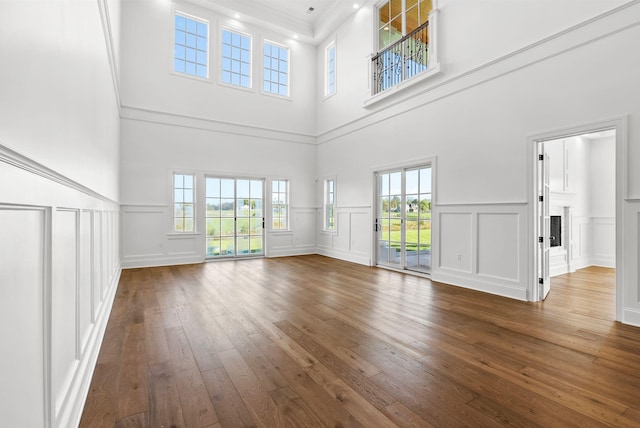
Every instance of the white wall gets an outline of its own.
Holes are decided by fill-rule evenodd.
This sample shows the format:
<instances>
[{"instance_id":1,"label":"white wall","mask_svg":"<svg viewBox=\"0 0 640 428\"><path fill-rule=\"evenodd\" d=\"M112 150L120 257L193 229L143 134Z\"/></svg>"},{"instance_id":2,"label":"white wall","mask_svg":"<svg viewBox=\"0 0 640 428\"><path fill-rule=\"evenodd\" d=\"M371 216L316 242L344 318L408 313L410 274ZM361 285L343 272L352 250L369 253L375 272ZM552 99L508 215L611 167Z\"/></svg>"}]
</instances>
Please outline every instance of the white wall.
<instances>
[{"instance_id":1,"label":"white wall","mask_svg":"<svg viewBox=\"0 0 640 428\"><path fill-rule=\"evenodd\" d=\"M440 51L442 71L439 75L364 109L356 101L341 98L340 82L360 77L360 70L349 72L339 66L338 95L320 103L319 116L318 176L336 175L338 190L338 210L371 213L373 200L372 171L390 164L410 164L416 159L437 157L433 234L435 253L432 278L436 280L525 299L533 277L532 194L533 160L529 137L558 129L564 129L628 115L629 130L640 124L640 110L635 100L640 94L637 76L640 71L640 59L625 54L638 48L640 37L640 2L631 2L630 6L569 29L570 25L609 9L621 2L581 2L582 9L574 2L539 2L529 22L524 16L533 6L496 12L505 2L483 2L491 13L475 10L484 17L476 22L488 31L478 32L470 43L479 47L490 45L493 30L502 28L511 17L519 24L519 31L505 32L512 40L501 42L502 50L482 56L447 39L447 33L474 34L458 30L470 23L470 19L457 19L453 9L469 2L442 2ZM629 201L620 206L620 212L630 217L628 227L635 227L633 202L640 194L637 166L640 162L640 150L636 135L632 131L628 136L628 156L619 158L618 170L628 163L628 187L621 192ZM624 284L626 322L633 322L638 312L638 277L630 273ZM363 40L371 34L370 24L353 19L337 32L338 46L355 44L344 39L358 33ZM334 241L347 242L371 239L372 227L352 231L348 223L340 228ZM620 244L626 251L625 266L637 265L638 234L630 231ZM345 259L343 247L325 252ZM497 236L517 246L498 245L493 241ZM542 11L554 16L552 20L534 19ZM342 55L364 56L368 47L364 42L361 51ZM341 114L332 115L333 104L349 105L350 109L335 107ZM553 37L526 47L528 42L547 36ZM580 18L568 13L579 10ZM458 69L457 63L466 65L465 69ZM374 259L370 246L368 259Z\"/></svg>"},{"instance_id":2,"label":"white wall","mask_svg":"<svg viewBox=\"0 0 640 428\"><path fill-rule=\"evenodd\" d=\"M122 6L122 104L124 117L130 117L141 109L148 113L156 112L211 120L218 124L239 124L252 128L282 131L304 135L315 135L315 47L309 45L256 26L248 25L216 12L187 3L151 0L124 2ZM174 9L209 21L210 42L209 46L210 74L209 79L201 80L173 74L173 47ZM221 33L223 26L250 34L252 38L254 87L250 90L238 89L220 84L220 69ZM290 47L291 87L291 98L284 99L262 94L262 44L264 39Z\"/></svg>"},{"instance_id":3,"label":"white wall","mask_svg":"<svg viewBox=\"0 0 640 428\"><path fill-rule=\"evenodd\" d=\"M203 208L204 204L198 202L204 199L204 175L214 175L263 178L267 179L267 200L270 200L270 179L286 179L290 181L291 231L266 231L266 255L273 256L313 253L315 249L314 223L315 225L314 186L316 145L293 140L290 134L275 134L269 138L206 129L207 123L171 125L124 119L122 123L122 241L122 259L124 267L201 262L205 258L205 225L204 212L196 212L196 234L172 235L172 172L188 172L196 174L197 206ZM269 204L264 208L269 213Z\"/></svg>"},{"instance_id":4,"label":"white wall","mask_svg":"<svg viewBox=\"0 0 640 428\"><path fill-rule=\"evenodd\" d=\"M77 425L89 384L119 275L118 230L119 117L113 65L116 57L110 37L110 23L118 24L117 1L2 1L0 5L0 166L0 220L4 226L0 234L0 336L5 351L0 371L3 387L0 397L0 412L5 426L66 427ZM110 7L116 8L110 22L105 20Z\"/></svg>"}]
</instances>

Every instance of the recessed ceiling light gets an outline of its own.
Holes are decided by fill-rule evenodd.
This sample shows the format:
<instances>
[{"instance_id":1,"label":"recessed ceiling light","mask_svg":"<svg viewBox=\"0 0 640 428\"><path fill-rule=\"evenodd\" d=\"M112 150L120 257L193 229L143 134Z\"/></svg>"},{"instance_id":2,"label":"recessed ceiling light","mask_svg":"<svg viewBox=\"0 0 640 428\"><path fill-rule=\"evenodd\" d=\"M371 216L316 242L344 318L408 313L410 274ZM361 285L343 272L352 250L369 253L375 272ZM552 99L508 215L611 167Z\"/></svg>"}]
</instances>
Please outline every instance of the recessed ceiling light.
<instances>
[{"instance_id":1,"label":"recessed ceiling light","mask_svg":"<svg viewBox=\"0 0 640 428\"><path fill-rule=\"evenodd\" d=\"M306 13L308 14L312 13L315 9L315 8L311 6L307 9Z\"/></svg>"},{"instance_id":2,"label":"recessed ceiling light","mask_svg":"<svg viewBox=\"0 0 640 428\"><path fill-rule=\"evenodd\" d=\"M354 3L353 6L354 9L358 9L360 7L358 3Z\"/></svg>"},{"instance_id":3,"label":"recessed ceiling light","mask_svg":"<svg viewBox=\"0 0 640 428\"><path fill-rule=\"evenodd\" d=\"M298 34L294 34L293 37L294 39L298 39L299 38Z\"/></svg>"},{"instance_id":4,"label":"recessed ceiling light","mask_svg":"<svg viewBox=\"0 0 640 428\"><path fill-rule=\"evenodd\" d=\"M240 14L239 13L235 13L234 16L234 18L238 19L240 18Z\"/></svg>"}]
</instances>

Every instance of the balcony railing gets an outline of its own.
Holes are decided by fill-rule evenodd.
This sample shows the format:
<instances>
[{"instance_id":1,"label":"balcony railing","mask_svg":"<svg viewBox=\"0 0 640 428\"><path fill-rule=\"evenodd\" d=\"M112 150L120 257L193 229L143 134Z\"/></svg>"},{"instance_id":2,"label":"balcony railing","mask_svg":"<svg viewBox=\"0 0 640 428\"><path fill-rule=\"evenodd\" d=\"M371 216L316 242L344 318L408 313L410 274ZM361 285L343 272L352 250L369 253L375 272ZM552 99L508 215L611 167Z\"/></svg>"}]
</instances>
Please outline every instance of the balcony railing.
<instances>
[{"instance_id":1,"label":"balcony railing","mask_svg":"<svg viewBox=\"0 0 640 428\"><path fill-rule=\"evenodd\" d=\"M393 44L383 50L372 57L372 77L373 81L372 88L373 95L377 94L428 69L428 64L429 49L428 42L429 22L426 22Z\"/></svg>"}]
</instances>

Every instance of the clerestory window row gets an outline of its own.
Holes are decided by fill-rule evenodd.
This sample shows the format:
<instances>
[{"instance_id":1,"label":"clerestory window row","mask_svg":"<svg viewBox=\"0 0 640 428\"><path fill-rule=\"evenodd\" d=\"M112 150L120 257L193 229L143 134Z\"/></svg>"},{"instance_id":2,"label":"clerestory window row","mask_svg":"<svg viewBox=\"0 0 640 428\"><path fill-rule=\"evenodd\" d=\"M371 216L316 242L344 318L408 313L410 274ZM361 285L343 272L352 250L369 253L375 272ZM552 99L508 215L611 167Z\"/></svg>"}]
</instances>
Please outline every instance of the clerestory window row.
<instances>
[{"instance_id":1,"label":"clerestory window row","mask_svg":"<svg viewBox=\"0 0 640 428\"><path fill-rule=\"evenodd\" d=\"M174 17L173 72L198 78L209 79L211 75L210 53L211 49L209 24L207 20L176 11ZM251 89L258 85L254 85L253 66L254 53L252 35L229 28L222 28L220 32L220 54L219 80L222 84L247 89ZM290 50L287 46L265 39L262 44L261 54L262 64L262 82L259 88L265 93L286 97L290 97Z\"/></svg>"}]
</instances>

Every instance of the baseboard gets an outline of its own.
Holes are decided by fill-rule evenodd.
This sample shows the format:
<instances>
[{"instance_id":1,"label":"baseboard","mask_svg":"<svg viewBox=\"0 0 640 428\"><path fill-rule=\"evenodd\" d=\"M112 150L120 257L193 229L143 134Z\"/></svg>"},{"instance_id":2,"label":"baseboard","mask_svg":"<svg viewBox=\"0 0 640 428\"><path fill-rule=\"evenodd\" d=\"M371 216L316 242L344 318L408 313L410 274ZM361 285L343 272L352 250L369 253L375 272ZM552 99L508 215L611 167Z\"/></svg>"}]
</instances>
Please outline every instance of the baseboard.
<instances>
[{"instance_id":1,"label":"baseboard","mask_svg":"<svg viewBox=\"0 0 640 428\"><path fill-rule=\"evenodd\" d=\"M431 278L434 282L438 282L470 289L524 301L527 301L527 285L514 282L512 285L501 283L499 281L462 272L455 272L442 269L437 269L432 272Z\"/></svg>"},{"instance_id":2,"label":"baseboard","mask_svg":"<svg viewBox=\"0 0 640 428\"><path fill-rule=\"evenodd\" d=\"M316 253L328 257L333 258L350 262L367 266L371 266L371 261L368 255L364 254L355 254L352 252L347 251L343 251L325 247L318 247Z\"/></svg>"},{"instance_id":3,"label":"baseboard","mask_svg":"<svg viewBox=\"0 0 640 428\"><path fill-rule=\"evenodd\" d=\"M167 255L158 256L124 257L121 263L122 269L166 266L190 264L195 264L204 262L204 260L198 253L197 255L179 256L165 256Z\"/></svg>"},{"instance_id":4,"label":"baseboard","mask_svg":"<svg viewBox=\"0 0 640 428\"><path fill-rule=\"evenodd\" d=\"M623 311L623 317L621 321L626 324L638 327L640 327L640 309L626 307Z\"/></svg>"}]
</instances>

